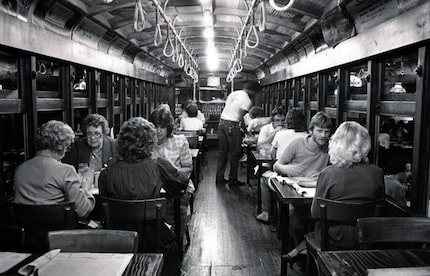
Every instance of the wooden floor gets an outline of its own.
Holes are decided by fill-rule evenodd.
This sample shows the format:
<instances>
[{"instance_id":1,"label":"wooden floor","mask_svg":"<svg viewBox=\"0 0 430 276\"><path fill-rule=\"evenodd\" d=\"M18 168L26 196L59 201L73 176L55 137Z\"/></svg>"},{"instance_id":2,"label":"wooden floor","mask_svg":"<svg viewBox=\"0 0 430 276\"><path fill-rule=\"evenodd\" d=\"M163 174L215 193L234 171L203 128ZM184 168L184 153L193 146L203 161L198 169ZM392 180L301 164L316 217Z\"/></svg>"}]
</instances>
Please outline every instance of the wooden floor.
<instances>
[{"instance_id":1,"label":"wooden floor","mask_svg":"<svg viewBox=\"0 0 430 276\"><path fill-rule=\"evenodd\" d=\"M220 187L215 185L216 160L216 151L209 151L203 163L202 172L203 178L195 195L194 210L189 228L191 239L191 244L185 253L182 269L188 276L241 275L257 276L268 275L280 275L280 242L276 237L276 232L272 231L272 226L260 223L255 220L256 204L256 181L253 181L253 186L232 187L226 186ZM246 180L246 168L240 168L239 180ZM289 270L289 275L296 276L303 274L295 270Z\"/></svg>"}]
</instances>

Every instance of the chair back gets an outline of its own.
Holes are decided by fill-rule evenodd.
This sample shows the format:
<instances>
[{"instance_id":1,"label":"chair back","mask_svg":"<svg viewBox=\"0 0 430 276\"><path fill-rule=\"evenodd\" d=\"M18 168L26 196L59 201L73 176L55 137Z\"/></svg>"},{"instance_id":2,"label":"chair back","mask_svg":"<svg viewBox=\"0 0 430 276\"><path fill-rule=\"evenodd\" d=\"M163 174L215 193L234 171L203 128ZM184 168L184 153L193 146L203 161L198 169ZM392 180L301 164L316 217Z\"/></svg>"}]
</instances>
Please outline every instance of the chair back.
<instances>
[{"instance_id":1,"label":"chair back","mask_svg":"<svg viewBox=\"0 0 430 276\"><path fill-rule=\"evenodd\" d=\"M198 140L198 136L196 135L194 136L186 136L187 140L189 144L189 148L191 149L195 149L199 148Z\"/></svg>"},{"instance_id":2,"label":"chair back","mask_svg":"<svg viewBox=\"0 0 430 276\"><path fill-rule=\"evenodd\" d=\"M357 223L358 233L358 240L361 248L366 249L402 248L419 248L426 244L430 244L430 218L424 217L378 217L376 218L360 218Z\"/></svg>"},{"instance_id":3,"label":"chair back","mask_svg":"<svg viewBox=\"0 0 430 276\"><path fill-rule=\"evenodd\" d=\"M155 243L154 250L159 251L161 248L161 229L163 221L166 215L166 198L160 198L141 200L123 200L101 197L104 214L104 220L106 228L111 229L118 229L133 230L139 232L139 239L141 247L148 247L143 245L144 241L149 239L142 236L146 233L145 229L151 228L154 231L150 231L153 235L150 239Z\"/></svg>"},{"instance_id":4,"label":"chair back","mask_svg":"<svg viewBox=\"0 0 430 276\"><path fill-rule=\"evenodd\" d=\"M383 199L364 202L357 203L331 200L321 198L317 198L317 203L320 207L321 241L321 250L329 250L329 234L328 234L330 226L335 225L342 225L356 227L357 218L378 216L383 203Z\"/></svg>"},{"instance_id":5,"label":"chair back","mask_svg":"<svg viewBox=\"0 0 430 276\"><path fill-rule=\"evenodd\" d=\"M20 252L24 250L25 232L24 228L10 225L0 225L0 251Z\"/></svg>"},{"instance_id":6,"label":"chair back","mask_svg":"<svg viewBox=\"0 0 430 276\"><path fill-rule=\"evenodd\" d=\"M384 217L411 217L414 215L413 214L409 208L409 207L402 204L395 200L391 197L387 195L386 195L384 203L380 215Z\"/></svg>"},{"instance_id":7,"label":"chair back","mask_svg":"<svg viewBox=\"0 0 430 276\"><path fill-rule=\"evenodd\" d=\"M46 239L47 232L52 230L73 229L77 228L77 222L74 202L64 202L55 204L43 205L29 205L10 202L9 205L9 212L12 225L24 228L26 233L25 244L26 249L38 252L46 250L47 246Z\"/></svg>"},{"instance_id":8,"label":"chair back","mask_svg":"<svg viewBox=\"0 0 430 276\"><path fill-rule=\"evenodd\" d=\"M56 249L60 249L64 252L80 252L103 253L137 253L138 239L138 233L133 231L97 229L87 229L83 230L68 230L52 231L48 232L48 242L49 250Z\"/></svg>"}]
</instances>

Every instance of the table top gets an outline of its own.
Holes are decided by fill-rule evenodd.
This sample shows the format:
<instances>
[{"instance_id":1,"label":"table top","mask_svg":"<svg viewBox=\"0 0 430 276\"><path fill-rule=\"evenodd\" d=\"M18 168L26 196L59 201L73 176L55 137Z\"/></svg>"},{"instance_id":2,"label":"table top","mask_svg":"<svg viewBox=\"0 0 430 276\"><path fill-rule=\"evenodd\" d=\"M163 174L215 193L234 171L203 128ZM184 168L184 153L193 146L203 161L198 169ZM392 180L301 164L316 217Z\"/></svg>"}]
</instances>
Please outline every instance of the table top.
<instances>
[{"instance_id":1,"label":"table top","mask_svg":"<svg viewBox=\"0 0 430 276\"><path fill-rule=\"evenodd\" d=\"M311 203L313 199L313 197L306 197L302 194L298 193L291 185L281 183L278 179L274 178L270 178L273 185L276 194L279 199L280 200L284 203L303 203L301 204Z\"/></svg>"},{"instance_id":2,"label":"table top","mask_svg":"<svg viewBox=\"0 0 430 276\"><path fill-rule=\"evenodd\" d=\"M262 154L255 150L252 150L251 153L253 157L257 163L269 162L273 162L274 161L271 157L270 155L266 155Z\"/></svg>"},{"instance_id":3,"label":"table top","mask_svg":"<svg viewBox=\"0 0 430 276\"><path fill-rule=\"evenodd\" d=\"M410 249L389 249L385 250L363 250L341 251L326 251L318 252L318 259L324 275L336 275L353 276L368 275L368 269L419 267L426 267L430 266L430 250ZM388 273L387 275L392 275Z\"/></svg>"},{"instance_id":4,"label":"table top","mask_svg":"<svg viewBox=\"0 0 430 276\"><path fill-rule=\"evenodd\" d=\"M163 266L163 254L143 253L134 254L127 266L122 274L123 276L146 275L152 275L157 276L161 275L162 270ZM39 254L33 254L7 271L0 274L1 275L19 275L18 270L25 265L33 261L41 255ZM98 254L87 253L83 253L89 256ZM82 253L75 253L78 254L84 254ZM74 252L69 254L75 254Z\"/></svg>"}]
</instances>

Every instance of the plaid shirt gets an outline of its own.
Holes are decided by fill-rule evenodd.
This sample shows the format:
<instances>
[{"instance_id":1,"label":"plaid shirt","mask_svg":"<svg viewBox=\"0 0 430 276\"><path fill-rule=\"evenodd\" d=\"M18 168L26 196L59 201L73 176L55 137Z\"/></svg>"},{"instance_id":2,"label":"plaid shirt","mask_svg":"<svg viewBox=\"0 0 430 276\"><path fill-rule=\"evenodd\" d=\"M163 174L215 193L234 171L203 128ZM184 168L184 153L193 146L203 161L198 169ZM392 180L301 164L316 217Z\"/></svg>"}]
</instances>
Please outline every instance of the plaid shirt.
<instances>
[{"instance_id":1,"label":"plaid shirt","mask_svg":"<svg viewBox=\"0 0 430 276\"><path fill-rule=\"evenodd\" d=\"M192 158L190 150L188 141L185 136L181 135L173 135L173 137L168 137L166 142L161 145L158 145L157 149L155 150L159 156L169 161L177 168L192 167Z\"/></svg>"}]
</instances>

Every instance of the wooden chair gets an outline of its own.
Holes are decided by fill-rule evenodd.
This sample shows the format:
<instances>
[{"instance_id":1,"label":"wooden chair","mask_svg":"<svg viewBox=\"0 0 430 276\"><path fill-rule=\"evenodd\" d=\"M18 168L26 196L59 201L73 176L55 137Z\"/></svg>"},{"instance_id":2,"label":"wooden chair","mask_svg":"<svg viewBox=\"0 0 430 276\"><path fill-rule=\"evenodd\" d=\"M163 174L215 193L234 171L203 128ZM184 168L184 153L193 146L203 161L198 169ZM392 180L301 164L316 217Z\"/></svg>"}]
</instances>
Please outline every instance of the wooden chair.
<instances>
[{"instance_id":1,"label":"wooden chair","mask_svg":"<svg viewBox=\"0 0 430 276\"><path fill-rule=\"evenodd\" d=\"M379 217L375 218L360 218L357 223L359 244L361 249L376 249L399 248L421 248L421 247L430 245L430 218L424 217Z\"/></svg>"},{"instance_id":2,"label":"wooden chair","mask_svg":"<svg viewBox=\"0 0 430 276\"><path fill-rule=\"evenodd\" d=\"M25 230L23 229L25 228L8 225L0 225L0 251L20 252L24 250L25 234Z\"/></svg>"},{"instance_id":3,"label":"wooden chair","mask_svg":"<svg viewBox=\"0 0 430 276\"><path fill-rule=\"evenodd\" d=\"M60 249L65 252L80 252L103 253L137 253L138 239L138 233L133 231L98 229L88 229L83 230L68 230L52 231L48 232L48 245L50 250L55 249Z\"/></svg>"},{"instance_id":4,"label":"wooden chair","mask_svg":"<svg viewBox=\"0 0 430 276\"><path fill-rule=\"evenodd\" d=\"M25 249L37 252L45 251L47 248L46 236L48 231L68 229L75 229L77 226L77 222L74 202L65 202L56 204L44 205L28 205L9 202L9 212L12 225L24 228L26 233L25 238Z\"/></svg>"},{"instance_id":5,"label":"wooden chair","mask_svg":"<svg viewBox=\"0 0 430 276\"><path fill-rule=\"evenodd\" d=\"M380 215L384 217L411 217L414 215L413 214L409 208L409 207L402 204L395 200L391 197L387 195L386 195L384 203Z\"/></svg>"},{"instance_id":6,"label":"wooden chair","mask_svg":"<svg viewBox=\"0 0 430 276\"><path fill-rule=\"evenodd\" d=\"M331 225L335 225L352 226L351 230L354 231L358 218L378 216L383 204L383 199L357 203L338 201L320 198L317 198L317 203L320 208L320 244L317 237L318 233L312 232L305 236L306 244L307 248L306 275L310 275L310 265L315 264L319 276L320 273L317 261L317 251L336 250L331 246L329 234L329 229ZM347 249L354 249L358 247L358 241L352 241L351 248L344 248ZM351 235L355 237L352 233Z\"/></svg>"},{"instance_id":7,"label":"wooden chair","mask_svg":"<svg viewBox=\"0 0 430 276\"><path fill-rule=\"evenodd\" d=\"M146 244L145 246L144 241L153 241L155 252L159 252L161 248L161 239L162 223L164 223L164 218L166 214L166 198L161 198L142 200L123 200L101 197L102 204L104 212L104 222L107 229L120 229L137 231L139 236L139 248L148 247L153 247ZM145 227L150 227L152 236L150 237L144 237L145 233Z\"/></svg>"}]
</instances>

